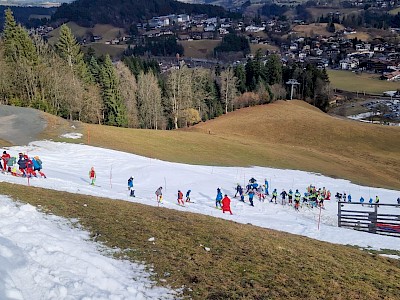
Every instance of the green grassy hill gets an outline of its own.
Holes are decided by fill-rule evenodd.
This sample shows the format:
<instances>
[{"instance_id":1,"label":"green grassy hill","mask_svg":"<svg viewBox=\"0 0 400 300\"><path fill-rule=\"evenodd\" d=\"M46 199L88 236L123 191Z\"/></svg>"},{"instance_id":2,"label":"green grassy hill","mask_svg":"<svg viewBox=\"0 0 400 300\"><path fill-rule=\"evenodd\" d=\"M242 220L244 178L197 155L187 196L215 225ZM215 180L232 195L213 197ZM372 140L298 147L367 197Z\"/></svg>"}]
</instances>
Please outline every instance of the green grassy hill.
<instances>
[{"instance_id":1,"label":"green grassy hill","mask_svg":"<svg viewBox=\"0 0 400 300\"><path fill-rule=\"evenodd\" d=\"M390 82L379 79L379 75L369 74L365 73L361 74L357 74L350 71L334 70L328 70L328 73L331 84L331 87L343 90L348 91L363 93L364 92L374 94L382 95L384 91L392 90L396 90L400 87L398 83L394 82Z\"/></svg>"}]
</instances>

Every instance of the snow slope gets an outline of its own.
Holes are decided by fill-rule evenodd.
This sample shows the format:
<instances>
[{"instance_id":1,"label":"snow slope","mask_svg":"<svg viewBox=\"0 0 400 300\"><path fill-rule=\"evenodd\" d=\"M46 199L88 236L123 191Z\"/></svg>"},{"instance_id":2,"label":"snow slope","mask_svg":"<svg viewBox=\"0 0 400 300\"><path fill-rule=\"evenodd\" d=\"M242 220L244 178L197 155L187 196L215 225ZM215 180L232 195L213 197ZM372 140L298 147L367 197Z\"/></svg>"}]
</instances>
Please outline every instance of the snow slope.
<instances>
[{"instance_id":1,"label":"snow slope","mask_svg":"<svg viewBox=\"0 0 400 300\"><path fill-rule=\"evenodd\" d=\"M152 282L148 279L149 274L145 272L143 265L133 264L127 261L116 260L102 254L99 245L89 241L89 234L84 231L72 228L71 224L64 219L55 216L39 213L34 206L17 204L4 196L0 196L0 299L163 299L174 299L173 292L164 288L152 287Z\"/></svg>"},{"instance_id":2,"label":"snow slope","mask_svg":"<svg viewBox=\"0 0 400 300\"><path fill-rule=\"evenodd\" d=\"M375 235L337 227L337 202L326 200L326 209L322 211L320 228L317 227L319 210L303 208L297 213L292 207L255 200L255 208L232 198L232 216L215 209L216 188L221 187L223 193L233 196L236 183L245 184L252 176L262 182L266 177L270 183L270 191L276 187L279 193L283 188L304 191L309 184L327 188L334 194L338 192L351 193L354 202L362 196L367 200L379 194L382 203L395 203L400 191L366 187L353 184L346 180L329 178L322 175L293 170L285 170L256 167L247 168L202 166L173 163L143 157L126 153L83 145L38 141L24 147L11 147L8 152L14 155L24 152L31 156L40 155L48 179L34 178L29 181L31 185L45 188L124 200L157 206L154 191L163 185L164 199L162 206L178 210L193 212L306 236L320 240L341 244L348 244L377 249L391 249L400 250L400 243L398 238ZM25 281L33 284L44 282L37 292L47 299L57 299L67 295L78 299L85 295L90 298L123 299L157 298L174 292L152 287L142 266L116 261L101 255L93 244L86 241L88 234L69 227L66 221L53 216L44 216L29 205L16 206L9 199L1 197L0 204L0 300L5 290L9 299L23 299L26 292L31 290L32 286L20 284ZM179 188L184 194L188 189L192 190L191 198L194 203L188 203L183 207L177 205L176 195ZM27 184L27 179L0 174L0 180L20 184ZM137 198L128 197L127 180L133 174ZM89 185L88 171L94 165L97 175L96 187ZM135 284L131 284L131 278L137 278Z\"/></svg>"}]
</instances>

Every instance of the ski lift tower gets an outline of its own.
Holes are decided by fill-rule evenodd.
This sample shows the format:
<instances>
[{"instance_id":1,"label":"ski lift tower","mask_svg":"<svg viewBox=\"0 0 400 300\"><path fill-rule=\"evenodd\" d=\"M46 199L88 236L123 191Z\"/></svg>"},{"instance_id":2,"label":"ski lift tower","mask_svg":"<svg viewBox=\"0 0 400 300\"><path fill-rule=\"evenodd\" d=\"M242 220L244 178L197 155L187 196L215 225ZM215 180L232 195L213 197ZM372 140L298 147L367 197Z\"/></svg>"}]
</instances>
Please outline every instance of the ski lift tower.
<instances>
[{"instance_id":1,"label":"ski lift tower","mask_svg":"<svg viewBox=\"0 0 400 300\"><path fill-rule=\"evenodd\" d=\"M293 93L295 84L296 85L300 85L300 83L295 79L289 79L286 83L286 84L291 85L291 89L290 100L294 99L293 98Z\"/></svg>"}]
</instances>

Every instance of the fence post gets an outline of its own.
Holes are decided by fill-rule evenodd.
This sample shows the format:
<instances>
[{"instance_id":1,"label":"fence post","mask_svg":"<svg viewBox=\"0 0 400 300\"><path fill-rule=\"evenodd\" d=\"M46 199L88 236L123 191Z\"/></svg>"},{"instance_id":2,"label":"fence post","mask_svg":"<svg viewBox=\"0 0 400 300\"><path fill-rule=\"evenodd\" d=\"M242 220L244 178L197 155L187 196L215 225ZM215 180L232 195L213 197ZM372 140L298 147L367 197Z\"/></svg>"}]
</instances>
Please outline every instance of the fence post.
<instances>
[{"instance_id":1,"label":"fence post","mask_svg":"<svg viewBox=\"0 0 400 300\"><path fill-rule=\"evenodd\" d=\"M338 201L338 227L341 227L341 203L342 202Z\"/></svg>"},{"instance_id":2,"label":"fence post","mask_svg":"<svg viewBox=\"0 0 400 300\"><path fill-rule=\"evenodd\" d=\"M374 205L374 212L370 212L368 217L371 223L370 223L368 227L368 231L375 234L376 232L377 214L377 207L378 206Z\"/></svg>"}]
</instances>

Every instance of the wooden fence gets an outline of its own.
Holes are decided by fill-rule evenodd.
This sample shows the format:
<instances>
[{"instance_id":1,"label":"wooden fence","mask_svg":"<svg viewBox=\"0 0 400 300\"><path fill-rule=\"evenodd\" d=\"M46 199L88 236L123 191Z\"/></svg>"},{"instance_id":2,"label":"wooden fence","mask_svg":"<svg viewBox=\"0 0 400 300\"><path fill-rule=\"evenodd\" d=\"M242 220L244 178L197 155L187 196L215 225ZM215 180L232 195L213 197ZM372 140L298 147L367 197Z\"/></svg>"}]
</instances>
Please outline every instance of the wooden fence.
<instances>
[{"instance_id":1,"label":"wooden fence","mask_svg":"<svg viewBox=\"0 0 400 300\"><path fill-rule=\"evenodd\" d=\"M355 230L363 231L376 234L391 236L400 237L400 205L392 204L363 204L355 202L346 202L338 201L338 227L344 227L351 228Z\"/></svg>"}]
</instances>

